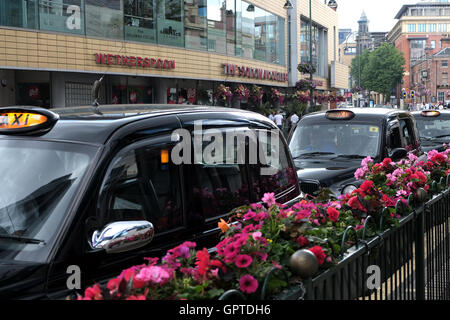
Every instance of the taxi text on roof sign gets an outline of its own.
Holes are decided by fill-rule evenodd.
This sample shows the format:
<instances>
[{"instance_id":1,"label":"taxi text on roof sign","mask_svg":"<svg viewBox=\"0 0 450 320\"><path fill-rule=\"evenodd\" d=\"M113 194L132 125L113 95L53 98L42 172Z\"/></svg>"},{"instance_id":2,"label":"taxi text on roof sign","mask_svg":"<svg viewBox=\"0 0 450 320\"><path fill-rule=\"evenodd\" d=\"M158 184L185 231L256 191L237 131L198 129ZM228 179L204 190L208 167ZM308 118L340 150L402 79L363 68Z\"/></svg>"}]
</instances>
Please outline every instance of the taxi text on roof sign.
<instances>
[{"instance_id":1,"label":"taxi text on roof sign","mask_svg":"<svg viewBox=\"0 0 450 320\"><path fill-rule=\"evenodd\" d=\"M48 121L47 117L43 115L34 113L20 113L13 112L9 113L4 113L0 114L0 128L7 129L16 129L20 128L36 126L44 123Z\"/></svg>"},{"instance_id":2,"label":"taxi text on roof sign","mask_svg":"<svg viewBox=\"0 0 450 320\"><path fill-rule=\"evenodd\" d=\"M0 108L0 134L40 133L49 130L56 122L60 117L56 114L46 109L31 107L10 107L6 108Z\"/></svg>"}]
</instances>

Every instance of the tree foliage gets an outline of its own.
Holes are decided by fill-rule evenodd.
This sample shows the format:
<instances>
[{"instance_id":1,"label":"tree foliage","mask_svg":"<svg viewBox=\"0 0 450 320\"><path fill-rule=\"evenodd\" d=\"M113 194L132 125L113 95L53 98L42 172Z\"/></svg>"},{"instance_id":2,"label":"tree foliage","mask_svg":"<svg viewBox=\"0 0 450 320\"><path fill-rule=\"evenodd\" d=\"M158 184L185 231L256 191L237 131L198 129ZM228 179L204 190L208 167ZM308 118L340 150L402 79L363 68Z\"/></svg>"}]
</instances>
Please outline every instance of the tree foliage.
<instances>
[{"instance_id":1,"label":"tree foliage","mask_svg":"<svg viewBox=\"0 0 450 320\"><path fill-rule=\"evenodd\" d=\"M405 60L402 53L392 44L384 43L372 52L366 51L359 57L354 58L352 62L351 73L354 79L356 79L356 85L360 84L362 88L380 93L386 97L390 95L391 89L401 82L403 76ZM359 83L359 74L361 78Z\"/></svg>"}]
</instances>

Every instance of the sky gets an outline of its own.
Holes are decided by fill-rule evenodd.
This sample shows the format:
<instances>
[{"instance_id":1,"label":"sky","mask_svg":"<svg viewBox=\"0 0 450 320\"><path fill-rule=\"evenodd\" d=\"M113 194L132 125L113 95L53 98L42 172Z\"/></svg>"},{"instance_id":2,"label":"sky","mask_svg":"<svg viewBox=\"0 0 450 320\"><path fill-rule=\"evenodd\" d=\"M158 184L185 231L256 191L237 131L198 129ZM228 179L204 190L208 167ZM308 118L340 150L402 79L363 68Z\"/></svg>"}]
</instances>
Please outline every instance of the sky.
<instances>
[{"instance_id":1,"label":"sky","mask_svg":"<svg viewBox=\"0 0 450 320\"><path fill-rule=\"evenodd\" d=\"M353 32L358 30L358 24L357 22L361 16L363 10L364 10L369 21L369 32L386 31L386 32L390 31L398 20L394 19L395 16L404 4L415 4L420 2L420 0L336 0L338 8L339 29L347 28L351 28Z\"/></svg>"}]
</instances>

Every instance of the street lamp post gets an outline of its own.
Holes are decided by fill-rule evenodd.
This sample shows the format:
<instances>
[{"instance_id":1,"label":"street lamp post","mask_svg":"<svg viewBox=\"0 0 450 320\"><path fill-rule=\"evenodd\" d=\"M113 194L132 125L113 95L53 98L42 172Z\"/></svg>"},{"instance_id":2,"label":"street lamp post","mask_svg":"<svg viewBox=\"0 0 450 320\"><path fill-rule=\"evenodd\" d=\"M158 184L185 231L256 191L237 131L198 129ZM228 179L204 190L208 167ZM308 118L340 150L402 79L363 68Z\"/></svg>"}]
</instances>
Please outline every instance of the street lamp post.
<instances>
[{"instance_id":1,"label":"street lamp post","mask_svg":"<svg viewBox=\"0 0 450 320\"><path fill-rule=\"evenodd\" d=\"M291 64L291 11L293 8L293 6L289 0L287 0L283 8L287 10L288 26L288 70L289 78L291 75L291 69L292 71Z\"/></svg>"}]
</instances>

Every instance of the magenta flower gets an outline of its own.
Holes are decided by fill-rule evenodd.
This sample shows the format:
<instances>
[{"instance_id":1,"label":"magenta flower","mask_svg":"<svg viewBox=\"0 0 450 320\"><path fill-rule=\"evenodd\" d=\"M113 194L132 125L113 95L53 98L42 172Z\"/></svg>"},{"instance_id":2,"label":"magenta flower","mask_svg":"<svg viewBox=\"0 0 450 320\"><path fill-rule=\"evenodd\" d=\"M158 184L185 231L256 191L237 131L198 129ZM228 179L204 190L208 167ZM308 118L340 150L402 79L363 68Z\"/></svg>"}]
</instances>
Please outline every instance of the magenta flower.
<instances>
[{"instance_id":1,"label":"magenta flower","mask_svg":"<svg viewBox=\"0 0 450 320\"><path fill-rule=\"evenodd\" d=\"M262 199L262 201L268 205L269 206L270 206L276 203L276 199L275 198L274 193L265 193Z\"/></svg>"},{"instance_id":2,"label":"magenta flower","mask_svg":"<svg viewBox=\"0 0 450 320\"><path fill-rule=\"evenodd\" d=\"M240 290L245 293L250 294L256 292L256 291L258 288L258 281L252 276L247 274L241 277L239 282L240 286Z\"/></svg>"},{"instance_id":3,"label":"magenta flower","mask_svg":"<svg viewBox=\"0 0 450 320\"><path fill-rule=\"evenodd\" d=\"M136 279L148 282L159 283L161 283L166 281L170 278L170 274L164 268L157 266L149 266L151 267L143 268L136 277Z\"/></svg>"},{"instance_id":4,"label":"magenta flower","mask_svg":"<svg viewBox=\"0 0 450 320\"><path fill-rule=\"evenodd\" d=\"M250 210L243 216L244 221L245 220L248 220L253 219L256 215L256 213Z\"/></svg>"},{"instance_id":5,"label":"magenta flower","mask_svg":"<svg viewBox=\"0 0 450 320\"><path fill-rule=\"evenodd\" d=\"M226 259L228 260L232 259L238 254L239 250L239 248L233 244L231 244L225 247L223 252Z\"/></svg>"},{"instance_id":6,"label":"magenta flower","mask_svg":"<svg viewBox=\"0 0 450 320\"><path fill-rule=\"evenodd\" d=\"M243 254L239 254L241 255L236 256L235 261L235 263L238 268L245 268L251 265L251 264L253 260L249 255Z\"/></svg>"}]
</instances>

